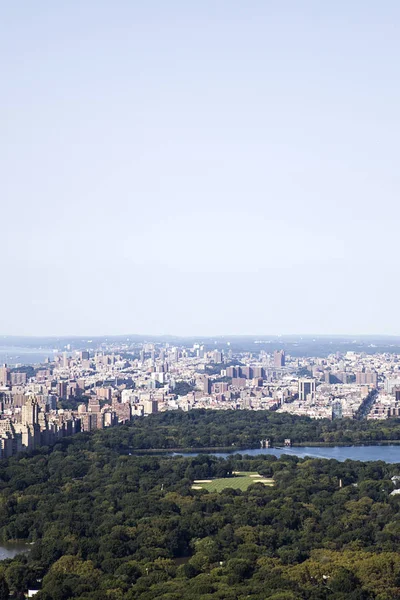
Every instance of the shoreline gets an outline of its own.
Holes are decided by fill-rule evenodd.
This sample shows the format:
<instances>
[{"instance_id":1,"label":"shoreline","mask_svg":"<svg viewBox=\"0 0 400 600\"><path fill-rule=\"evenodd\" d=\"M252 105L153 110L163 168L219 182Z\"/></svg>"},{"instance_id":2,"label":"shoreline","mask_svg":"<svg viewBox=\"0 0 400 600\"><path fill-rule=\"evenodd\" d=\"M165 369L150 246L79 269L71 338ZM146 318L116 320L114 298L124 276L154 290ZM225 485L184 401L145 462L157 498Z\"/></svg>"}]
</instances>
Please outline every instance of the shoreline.
<instances>
[{"instance_id":1,"label":"shoreline","mask_svg":"<svg viewBox=\"0 0 400 600\"><path fill-rule=\"evenodd\" d=\"M218 452L234 454L245 452L251 450L265 450L265 448L261 448L257 446L252 447L238 448L230 446L228 447L221 447L203 447L181 448L168 448L146 449L124 449L124 453L132 455L170 454L175 453L179 454L202 453L214 453ZM357 443L345 442L305 442L293 443L290 447L286 447L289 451L292 448L299 448L310 447L314 448L353 447L378 446L400 445L400 440L377 440L375 441L366 441ZM284 450L285 446L283 445L272 445L269 449L275 449Z\"/></svg>"}]
</instances>

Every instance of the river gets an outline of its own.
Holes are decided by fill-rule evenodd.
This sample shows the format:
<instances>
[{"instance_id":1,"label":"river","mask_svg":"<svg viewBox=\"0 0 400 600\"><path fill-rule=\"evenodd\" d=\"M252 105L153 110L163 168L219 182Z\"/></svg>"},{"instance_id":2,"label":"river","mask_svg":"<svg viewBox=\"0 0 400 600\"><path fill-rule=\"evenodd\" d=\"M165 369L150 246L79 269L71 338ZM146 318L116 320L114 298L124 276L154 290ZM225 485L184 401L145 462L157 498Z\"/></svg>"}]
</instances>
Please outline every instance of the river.
<instances>
[{"instance_id":1,"label":"river","mask_svg":"<svg viewBox=\"0 0 400 600\"><path fill-rule=\"evenodd\" d=\"M23 365L29 365L43 363L47 357L53 357L53 353L52 349L30 348L15 346L0 346L0 363L10 365L8 366Z\"/></svg>"},{"instance_id":2,"label":"river","mask_svg":"<svg viewBox=\"0 0 400 600\"><path fill-rule=\"evenodd\" d=\"M307 447L300 447L257 449L248 449L236 450L228 452L205 452L208 454L218 457L225 458L235 453L252 456L271 455L279 457L283 454L297 456L303 458L307 456L313 458L334 459L340 461L344 461L348 459L363 461L376 461L380 460L389 463L400 463L400 445L368 445L364 446ZM171 455L190 457L198 455L199 452L180 453L176 452Z\"/></svg>"}]
</instances>

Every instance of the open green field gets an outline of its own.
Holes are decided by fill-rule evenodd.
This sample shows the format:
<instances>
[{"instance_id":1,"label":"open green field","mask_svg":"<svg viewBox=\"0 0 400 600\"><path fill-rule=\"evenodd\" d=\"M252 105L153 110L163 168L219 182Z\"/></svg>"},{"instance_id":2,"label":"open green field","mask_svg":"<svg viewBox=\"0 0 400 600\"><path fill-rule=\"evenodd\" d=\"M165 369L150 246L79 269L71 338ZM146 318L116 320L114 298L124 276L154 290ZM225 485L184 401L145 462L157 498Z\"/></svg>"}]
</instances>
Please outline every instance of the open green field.
<instances>
[{"instance_id":1,"label":"open green field","mask_svg":"<svg viewBox=\"0 0 400 600\"><path fill-rule=\"evenodd\" d=\"M245 491L252 484L259 482L269 486L275 485L273 479L263 477L263 476L255 472L235 472L233 477L219 478L211 480L195 480L191 489L203 489L212 492L220 492L227 488L239 489Z\"/></svg>"}]
</instances>

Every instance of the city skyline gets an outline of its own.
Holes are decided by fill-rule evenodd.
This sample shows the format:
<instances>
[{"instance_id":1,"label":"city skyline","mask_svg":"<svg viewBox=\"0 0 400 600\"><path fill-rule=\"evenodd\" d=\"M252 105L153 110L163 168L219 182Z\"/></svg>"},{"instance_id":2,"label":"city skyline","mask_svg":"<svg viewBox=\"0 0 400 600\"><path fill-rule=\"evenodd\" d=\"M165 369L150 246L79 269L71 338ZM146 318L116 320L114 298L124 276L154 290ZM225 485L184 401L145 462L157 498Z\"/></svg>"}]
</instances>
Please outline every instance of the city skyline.
<instances>
[{"instance_id":1,"label":"city skyline","mask_svg":"<svg viewBox=\"0 0 400 600\"><path fill-rule=\"evenodd\" d=\"M98 338L90 350L81 344L67 344L34 364L4 365L0 367L0 458L6 458L25 450L31 450L77 433L109 428L160 412L181 410L185 412L197 409L270 411L320 419L384 420L400 414L400 348L369 353L344 344L341 351L325 343L325 350L320 355L321 346L307 345L312 354L291 353L296 347L263 344L238 345L178 339L176 344L164 341L117 340L105 342ZM271 439L260 440L261 448L270 447ZM291 446L291 440L287 437L284 444Z\"/></svg>"}]
</instances>

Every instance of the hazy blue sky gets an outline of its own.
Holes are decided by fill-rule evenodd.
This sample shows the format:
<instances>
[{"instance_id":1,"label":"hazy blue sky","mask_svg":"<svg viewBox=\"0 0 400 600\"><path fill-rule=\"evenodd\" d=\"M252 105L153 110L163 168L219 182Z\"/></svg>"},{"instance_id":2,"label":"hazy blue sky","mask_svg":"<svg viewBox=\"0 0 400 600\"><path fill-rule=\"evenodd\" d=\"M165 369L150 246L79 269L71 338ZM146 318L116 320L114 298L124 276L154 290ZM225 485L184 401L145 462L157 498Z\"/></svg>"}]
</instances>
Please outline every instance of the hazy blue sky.
<instances>
[{"instance_id":1,"label":"hazy blue sky","mask_svg":"<svg viewBox=\"0 0 400 600\"><path fill-rule=\"evenodd\" d=\"M399 314L400 177L399 160L400 128L400 1L248 0L71 0L65 1L21 0L2 3L0 10L0 175L2 264L0 333L7 334L89 334L116 333L234 334L247 333L400 333Z\"/></svg>"}]
</instances>

